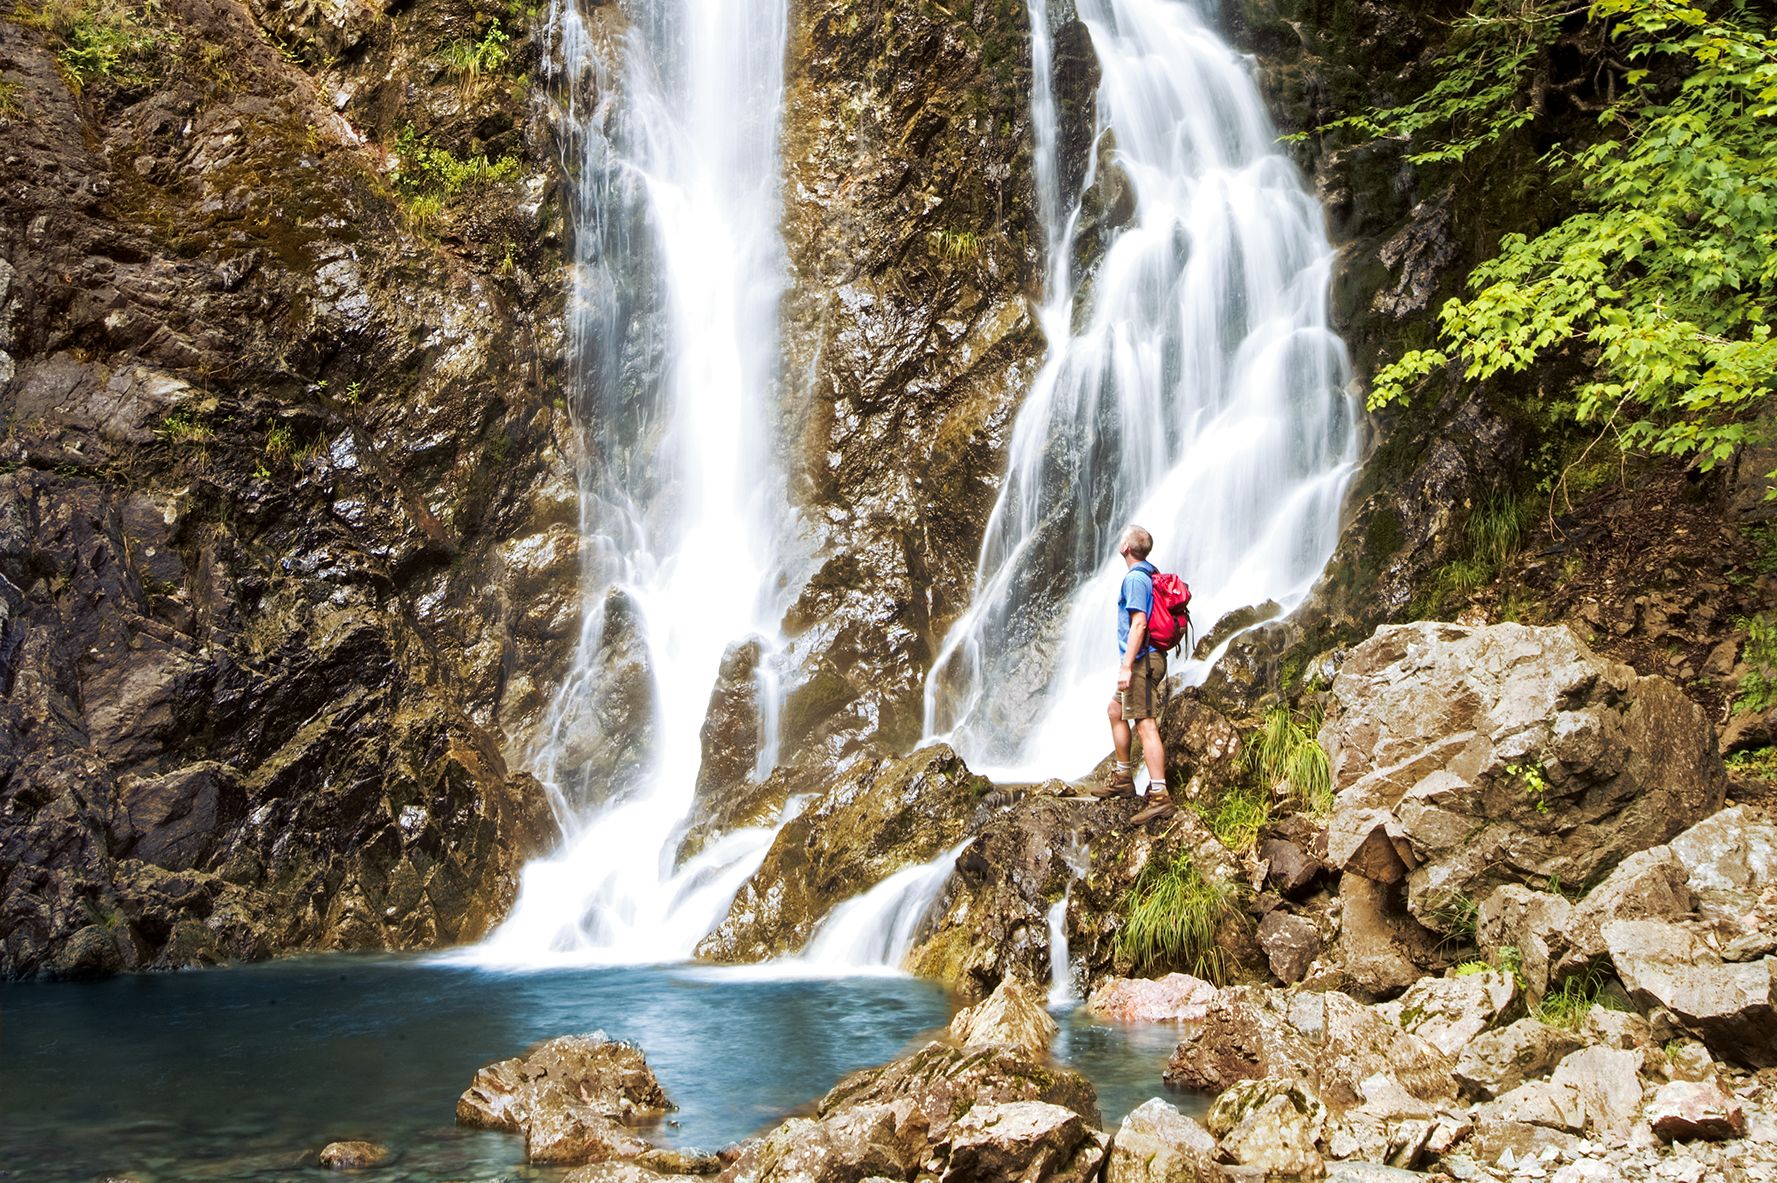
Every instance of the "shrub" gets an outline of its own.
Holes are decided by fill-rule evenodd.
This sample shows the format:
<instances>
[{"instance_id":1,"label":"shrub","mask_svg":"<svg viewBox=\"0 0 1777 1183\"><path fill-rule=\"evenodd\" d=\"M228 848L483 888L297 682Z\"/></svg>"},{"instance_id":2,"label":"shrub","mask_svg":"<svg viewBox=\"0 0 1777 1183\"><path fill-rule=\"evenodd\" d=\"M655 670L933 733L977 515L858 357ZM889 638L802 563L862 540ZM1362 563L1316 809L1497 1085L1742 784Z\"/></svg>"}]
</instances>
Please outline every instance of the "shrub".
<instances>
[{"instance_id":1,"label":"shrub","mask_svg":"<svg viewBox=\"0 0 1777 1183\"><path fill-rule=\"evenodd\" d=\"M466 192L473 192L516 177L520 170L520 160L513 154L492 161L484 154L461 158L417 134L409 124L398 136L395 149L397 163L392 178L398 192L412 204L430 202L429 216L436 216L444 202Z\"/></svg>"},{"instance_id":2,"label":"shrub","mask_svg":"<svg viewBox=\"0 0 1777 1183\"><path fill-rule=\"evenodd\" d=\"M1228 962L1216 936L1224 923L1238 916L1239 886L1204 875L1187 851L1168 860L1151 860L1124 901L1123 924L1116 934L1115 947L1117 954L1130 959L1135 974L1162 967L1181 969L1219 985L1227 980Z\"/></svg>"},{"instance_id":3,"label":"shrub","mask_svg":"<svg viewBox=\"0 0 1777 1183\"><path fill-rule=\"evenodd\" d=\"M1767 613L1741 621L1747 637L1742 655L1749 668L1739 681L1733 703L1733 711L1759 713L1777 705L1777 613Z\"/></svg>"}]
</instances>

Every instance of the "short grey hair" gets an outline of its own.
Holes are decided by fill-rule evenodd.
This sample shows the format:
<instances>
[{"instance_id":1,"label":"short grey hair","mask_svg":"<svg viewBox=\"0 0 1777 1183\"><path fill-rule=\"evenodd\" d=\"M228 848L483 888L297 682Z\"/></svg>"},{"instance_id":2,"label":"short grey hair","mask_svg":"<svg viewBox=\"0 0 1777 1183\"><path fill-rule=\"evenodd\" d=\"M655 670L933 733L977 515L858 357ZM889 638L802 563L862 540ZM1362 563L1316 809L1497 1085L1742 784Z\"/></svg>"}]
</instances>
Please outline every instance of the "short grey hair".
<instances>
[{"instance_id":1,"label":"short grey hair","mask_svg":"<svg viewBox=\"0 0 1777 1183\"><path fill-rule=\"evenodd\" d=\"M1118 554L1126 549L1133 553L1137 559L1146 559L1153 547L1153 538L1149 531L1135 523L1124 527L1119 539Z\"/></svg>"}]
</instances>

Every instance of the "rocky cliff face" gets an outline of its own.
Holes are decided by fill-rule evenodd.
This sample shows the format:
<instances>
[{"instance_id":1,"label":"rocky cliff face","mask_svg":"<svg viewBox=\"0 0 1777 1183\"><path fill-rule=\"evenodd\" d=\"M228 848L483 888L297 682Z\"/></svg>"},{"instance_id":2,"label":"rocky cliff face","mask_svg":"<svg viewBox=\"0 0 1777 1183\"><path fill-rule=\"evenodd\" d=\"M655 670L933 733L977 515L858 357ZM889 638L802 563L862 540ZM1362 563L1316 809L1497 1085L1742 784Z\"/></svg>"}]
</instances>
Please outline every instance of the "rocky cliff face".
<instances>
[{"instance_id":1,"label":"rocky cliff face","mask_svg":"<svg viewBox=\"0 0 1777 1183\"><path fill-rule=\"evenodd\" d=\"M546 166L550 140L527 83L538 57L519 20L500 27L451 2L395 15L370 6L278 7L186 0L146 7L92 0L14 10L0 42L7 181L0 189L0 866L0 974L172 966L298 947L417 946L478 935L505 907L520 863L552 830L537 784L509 762L545 698L578 616L571 447L559 401L560 231Z\"/></svg>"},{"instance_id":2,"label":"rocky cliff face","mask_svg":"<svg viewBox=\"0 0 1777 1183\"><path fill-rule=\"evenodd\" d=\"M921 733L923 677L947 627L966 605L981 537L1001 472L1013 414L1042 357L1044 342L1033 317L1044 251L1033 183L1030 32L1023 2L984 0L950 7L882 1L802 0L793 6L784 140L787 250L792 274L785 312L789 463L812 532L812 572L787 618L795 673L784 718L784 740L813 760L833 761L867 737L904 751ZM1054 78L1060 102L1084 115L1077 125L1089 136L1095 74L1080 25L1072 21L1059 32Z\"/></svg>"}]
</instances>

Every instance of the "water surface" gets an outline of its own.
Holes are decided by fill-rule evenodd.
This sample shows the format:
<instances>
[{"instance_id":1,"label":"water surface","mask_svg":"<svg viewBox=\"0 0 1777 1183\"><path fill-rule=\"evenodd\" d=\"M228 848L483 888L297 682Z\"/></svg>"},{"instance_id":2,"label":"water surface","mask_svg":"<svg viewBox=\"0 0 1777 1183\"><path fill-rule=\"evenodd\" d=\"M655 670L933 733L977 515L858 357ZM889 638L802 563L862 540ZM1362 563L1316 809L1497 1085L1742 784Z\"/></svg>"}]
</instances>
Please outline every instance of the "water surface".
<instances>
[{"instance_id":1,"label":"water surface","mask_svg":"<svg viewBox=\"0 0 1777 1183\"><path fill-rule=\"evenodd\" d=\"M456 1129L453 1104L477 1068L550 1036L599 1030L640 1044L679 1111L650 1133L658 1142L713 1149L748 1135L816 1099L847 1072L892 1058L948 1020L954 1006L940 987L903 976L785 979L694 967L605 967L505 973L416 957L326 955L196 972L126 976L98 982L0 984L0 1179L50 1183L83 1183L125 1171L142 1183L338 1179L312 1166L318 1148L334 1139L369 1138L398 1149L399 1161L374 1176L379 1182L559 1179L562 1172L526 1167L518 1136ZM1160 1090L1159 1075L1175 1038L1165 1028L1107 1028L1076 1014L1065 1016L1056 1054L1094 1078L1108 1123Z\"/></svg>"}]
</instances>

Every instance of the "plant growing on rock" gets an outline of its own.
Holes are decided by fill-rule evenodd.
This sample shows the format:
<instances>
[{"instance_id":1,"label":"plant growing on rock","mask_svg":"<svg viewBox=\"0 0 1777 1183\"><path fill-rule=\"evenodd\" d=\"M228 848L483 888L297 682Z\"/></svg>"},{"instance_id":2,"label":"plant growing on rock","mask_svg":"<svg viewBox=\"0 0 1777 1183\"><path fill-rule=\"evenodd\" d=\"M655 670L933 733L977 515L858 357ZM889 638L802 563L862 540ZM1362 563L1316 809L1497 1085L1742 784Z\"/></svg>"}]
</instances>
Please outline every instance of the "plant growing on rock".
<instances>
[{"instance_id":1,"label":"plant growing on rock","mask_svg":"<svg viewBox=\"0 0 1777 1183\"><path fill-rule=\"evenodd\" d=\"M1579 1029L1594 1006L1601 1006L1607 1009L1622 1009L1616 1000L1607 992L1605 977L1594 968L1567 978L1557 989L1549 991L1532 1010L1532 1016L1545 1025L1572 1030Z\"/></svg>"},{"instance_id":2,"label":"plant growing on rock","mask_svg":"<svg viewBox=\"0 0 1777 1183\"><path fill-rule=\"evenodd\" d=\"M1549 811L1549 805L1546 797L1549 787L1544 767L1540 761L1507 764L1506 770L1529 800L1532 807L1538 814L1546 815Z\"/></svg>"},{"instance_id":3,"label":"plant growing on rock","mask_svg":"<svg viewBox=\"0 0 1777 1183\"><path fill-rule=\"evenodd\" d=\"M1690 457L1706 470L1760 437L1759 410L1777 383L1777 342L1772 333L1772 305L1777 296L1777 138L1769 134L1777 106L1777 42L1755 6L1731 2L1701 7L1679 0L1596 0L1587 17L1623 60L1605 64L1626 88L1604 105L1599 142L1574 149L1558 148L1544 157L1551 182L1571 192L1579 211L1538 234L1507 234L1496 255L1468 276L1468 295L1448 301L1439 313L1441 343L1408 353L1376 374L1369 400L1373 409L1403 400L1433 372L1455 364L1472 381L1520 371L1563 353L1583 362L1587 373L1562 413L1615 435L1624 448ZM1525 59L1568 13L1545 2L1526 5L1527 19L1477 21L1470 33L1488 47L1441 59L1444 79L1405 107L1369 113L1373 133L1402 135L1426 145L1408 158L1424 165L1457 160L1533 117Z\"/></svg>"},{"instance_id":4,"label":"plant growing on rock","mask_svg":"<svg viewBox=\"0 0 1777 1183\"><path fill-rule=\"evenodd\" d=\"M1136 975L1161 967L1177 968L1218 984L1226 981L1229 965L1217 937L1224 923L1240 918L1238 885L1204 874L1189 852L1181 852L1170 859L1156 858L1149 862L1124 900L1123 923L1114 939L1117 956L1129 959Z\"/></svg>"},{"instance_id":5,"label":"plant growing on rock","mask_svg":"<svg viewBox=\"0 0 1777 1183\"><path fill-rule=\"evenodd\" d=\"M1329 759L1316 738L1320 723L1318 712L1311 712L1300 722L1286 704L1280 704L1270 709L1246 750L1247 768L1265 785L1286 785L1289 796L1299 807L1317 815L1323 815L1331 809L1332 795Z\"/></svg>"},{"instance_id":6,"label":"plant growing on rock","mask_svg":"<svg viewBox=\"0 0 1777 1183\"><path fill-rule=\"evenodd\" d=\"M441 210L444 203L462 194L482 190L492 185L516 178L521 167L518 157L510 154L491 161L484 153L462 158L417 133L411 125L406 125L398 136L395 146L395 167L391 178L398 192L414 207L429 202L434 215Z\"/></svg>"},{"instance_id":7,"label":"plant growing on rock","mask_svg":"<svg viewBox=\"0 0 1777 1183\"><path fill-rule=\"evenodd\" d=\"M444 43L437 52L437 59L447 68L462 75L472 82L505 66L511 55L507 47L511 38L496 17L479 39L464 38Z\"/></svg>"},{"instance_id":8,"label":"plant growing on rock","mask_svg":"<svg viewBox=\"0 0 1777 1183\"><path fill-rule=\"evenodd\" d=\"M26 23L44 30L61 43L55 59L76 92L96 82L108 82L120 86L135 86L146 82L162 49L174 39L172 34L154 27L156 10L152 0L136 6L119 0L51 0L33 13L24 9L17 15Z\"/></svg>"},{"instance_id":9,"label":"plant growing on rock","mask_svg":"<svg viewBox=\"0 0 1777 1183\"><path fill-rule=\"evenodd\" d=\"M214 432L198 415L186 410L178 410L166 415L154 434L165 442L177 444L202 444L214 439Z\"/></svg>"},{"instance_id":10,"label":"plant growing on rock","mask_svg":"<svg viewBox=\"0 0 1777 1183\"><path fill-rule=\"evenodd\" d=\"M1742 658L1750 668L1739 680L1733 704L1733 711L1759 713L1777 705L1777 614L1768 613L1742 621L1747 638L1742 651Z\"/></svg>"},{"instance_id":11,"label":"plant growing on rock","mask_svg":"<svg viewBox=\"0 0 1777 1183\"><path fill-rule=\"evenodd\" d=\"M1208 803L1195 803L1196 810L1220 842L1233 853L1242 853L1254 847L1260 834L1271 819L1271 800L1268 791L1239 782L1222 787Z\"/></svg>"}]
</instances>

